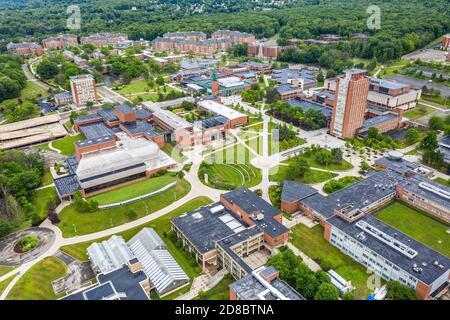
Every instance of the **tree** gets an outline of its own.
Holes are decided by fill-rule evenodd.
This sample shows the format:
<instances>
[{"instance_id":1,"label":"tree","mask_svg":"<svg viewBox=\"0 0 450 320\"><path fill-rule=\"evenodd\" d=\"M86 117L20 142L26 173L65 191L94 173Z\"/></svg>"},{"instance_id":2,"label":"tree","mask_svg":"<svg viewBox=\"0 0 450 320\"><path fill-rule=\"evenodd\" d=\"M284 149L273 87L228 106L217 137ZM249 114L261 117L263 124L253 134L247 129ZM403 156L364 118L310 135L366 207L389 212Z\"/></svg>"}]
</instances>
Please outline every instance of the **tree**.
<instances>
[{"instance_id":1,"label":"tree","mask_svg":"<svg viewBox=\"0 0 450 320\"><path fill-rule=\"evenodd\" d=\"M322 283L319 287L317 292L314 297L314 300L338 300L339 298L339 292L337 288L333 285L330 283Z\"/></svg>"},{"instance_id":2,"label":"tree","mask_svg":"<svg viewBox=\"0 0 450 320\"><path fill-rule=\"evenodd\" d=\"M431 131L426 134L426 135L422 140L420 144L420 148L424 150L431 151L433 151L437 149L438 147L437 135L435 131Z\"/></svg>"},{"instance_id":3,"label":"tree","mask_svg":"<svg viewBox=\"0 0 450 320\"><path fill-rule=\"evenodd\" d=\"M343 159L343 153L341 149L339 148L335 148L331 150L331 153L333 157L333 160L337 162L341 162Z\"/></svg>"},{"instance_id":4,"label":"tree","mask_svg":"<svg viewBox=\"0 0 450 320\"><path fill-rule=\"evenodd\" d=\"M92 108L94 106L94 102L90 101L87 101L86 104L86 106L88 110Z\"/></svg>"},{"instance_id":5,"label":"tree","mask_svg":"<svg viewBox=\"0 0 450 320\"><path fill-rule=\"evenodd\" d=\"M295 177L303 177L308 170L309 170L309 166L307 162L304 158L303 158L299 156L293 158L288 170L289 172L289 176L294 178Z\"/></svg>"},{"instance_id":6,"label":"tree","mask_svg":"<svg viewBox=\"0 0 450 320\"><path fill-rule=\"evenodd\" d=\"M277 90L276 88L272 87L266 89L266 94L265 99L266 97L266 103L271 104L280 100L280 95Z\"/></svg>"},{"instance_id":7,"label":"tree","mask_svg":"<svg viewBox=\"0 0 450 320\"><path fill-rule=\"evenodd\" d=\"M50 79L56 76L59 72L59 69L58 64L48 59L43 59L39 64L36 69L36 71L40 78L46 80Z\"/></svg>"},{"instance_id":8,"label":"tree","mask_svg":"<svg viewBox=\"0 0 450 320\"><path fill-rule=\"evenodd\" d=\"M386 298L390 300L417 300L418 298L415 291L412 289L396 281L389 281L387 284L387 290L388 292Z\"/></svg>"},{"instance_id":9,"label":"tree","mask_svg":"<svg viewBox=\"0 0 450 320\"><path fill-rule=\"evenodd\" d=\"M317 76L317 82L320 83L324 82L325 78L323 72L321 71L320 70Z\"/></svg>"},{"instance_id":10,"label":"tree","mask_svg":"<svg viewBox=\"0 0 450 320\"><path fill-rule=\"evenodd\" d=\"M132 220L135 220L137 217L137 213L134 209L130 209L129 211L128 209L127 216L130 221Z\"/></svg>"},{"instance_id":11,"label":"tree","mask_svg":"<svg viewBox=\"0 0 450 320\"><path fill-rule=\"evenodd\" d=\"M434 116L429 119L428 124L429 128L432 130L438 131L439 130L443 130L443 129L445 125L444 117Z\"/></svg>"},{"instance_id":12,"label":"tree","mask_svg":"<svg viewBox=\"0 0 450 320\"><path fill-rule=\"evenodd\" d=\"M318 163L322 165L327 166L330 164L333 159L331 152L325 149L322 149L315 154L315 159Z\"/></svg>"},{"instance_id":13,"label":"tree","mask_svg":"<svg viewBox=\"0 0 450 320\"><path fill-rule=\"evenodd\" d=\"M410 127L405 133L404 138L406 139L407 143L412 144L418 141L420 136L420 134L419 130L413 127Z\"/></svg>"}]
</instances>

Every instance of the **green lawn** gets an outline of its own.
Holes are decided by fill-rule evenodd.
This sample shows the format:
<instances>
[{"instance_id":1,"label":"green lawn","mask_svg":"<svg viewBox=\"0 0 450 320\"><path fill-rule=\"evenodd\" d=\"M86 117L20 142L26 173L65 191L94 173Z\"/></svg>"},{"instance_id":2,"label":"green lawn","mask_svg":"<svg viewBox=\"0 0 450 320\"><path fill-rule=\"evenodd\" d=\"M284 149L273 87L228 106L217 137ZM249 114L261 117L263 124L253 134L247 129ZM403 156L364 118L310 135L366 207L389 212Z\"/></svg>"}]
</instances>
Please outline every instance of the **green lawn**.
<instances>
[{"instance_id":1,"label":"green lawn","mask_svg":"<svg viewBox=\"0 0 450 320\"><path fill-rule=\"evenodd\" d=\"M158 190L166 186L171 183L176 181L176 178L167 173L163 176L146 179L129 185L124 186L120 188L107 191L91 197L88 199L97 201L101 205L112 204L114 203L132 199Z\"/></svg>"},{"instance_id":2,"label":"green lawn","mask_svg":"<svg viewBox=\"0 0 450 320\"><path fill-rule=\"evenodd\" d=\"M444 185L445 185L449 187L450 187L450 180L446 181L445 179L439 177L433 180L436 182Z\"/></svg>"},{"instance_id":3,"label":"green lawn","mask_svg":"<svg viewBox=\"0 0 450 320\"><path fill-rule=\"evenodd\" d=\"M286 180L292 180L300 183L309 184L314 184L323 182L331 179L336 177L337 175L331 172L327 172L310 169L306 171L304 177L299 177L301 176L295 177L289 176L288 171L288 166L278 166L270 169L270 175L269 177L270 181L280 182L284 182Z\"/></svg>"},{"instance_id":4,"label":"green lawn","mask_svg":"<svg viewBox=\"0 0 450 320\"><path fill-rule=\"evenodd\" d=\"M16 276L17 275L14 275L1 282L0 283L0 296L9 284Z\"/></svg>"},{"instance_id":5,"label":"green lawn","mask_svg":"<svg viewBox=\"0 0 450 320\"><path fill-rule=\"evenodd\" d=\"M31 81L27 81L26 87L21 91L21 93L20 97L22 101L30 101L34 102L49 95L47 91ZM11 102L12 101L16 101L17 103L18 99L16 98L14 99L10 99ZM10 100L5 100L5 101L9 101Z\"/></svg>"},{"instance_id":6,"label":"green lawn","mask_svg":"<svg viewBox=\"0 0 450 320\"><path fill-rule=\"evenodd\" d=\"M181 149L177 148L176 147L176 143L166 143L164 146L164 148L162 150L174 160L178 162L178 163L182 163L188 158L184 156Z\"/></svg>"},{"instance_id":7,"label":"green lawn","mask_svg":"<svg viewBox=\"0 0 450 320\"><path fill-rule=\"evenodd\" d=\"M431 107L421 105L417 105L416 107L404 113L404 116L412 120L416 120L421 118L437 110Z\"/></svg>"},{"instance_id":8,"label":"green lawn","mask_svg":"<svg viewBox=\"0 0 450 320\"><path fill-rule=\"evenodd\" d=\"M136 81L138 82L133 82L127 85L123 88L119 90L115 91L118 92L120 94L132 94L146 92L149 90L149 87L146 81Z\"/></svg>"},{"instance_id":9,"label":"green lawn","mask_svg":"<svg viewBox=\"0 0 450 320\"><path fill-rule=\"evenodd\" d=\"M72 129L73 125L72 121L70 120L69 120L64 124L68 127L66 128Z\"/></svg>"},{"instance_id":10,"label":"green lawn","mask_svg":"<svg viewBox=\"0 0 450 320\"><path fill-rule=\"evenodd\" d=\"M104 210L100 210L94 213L79 213L73 205L64 208L59 215L61 222L57 225L62 231L64 237L69 237L92 233L107 229L129 222L130 220L127 214L132 208L137 214L137 219L157 211L184 197L189 192L191 187L189 183L185 179L177 181L177 186L171 189L147 199L140 201L121 207L113 208Z\"/></svg>"},{"instance_id":11,"label":"green lawn","mask_svg":"<svg viewBox=\"0 0 450 320\"><path fill-rule=\"evenodd\" d=\"M180 215L186 212L194 211L200 207L205 206L212 203L212 200L207 197L197 197L165 215L148 223L132 229L122 232L116 235L122 236L127 241L133 237L137 233L145 227L152 227L161 237L164 241L169 251L191 279L201 274L201 268L196 264L192 264L189 254L182 249L177 247L175 243L169 238L165 236L165 232L169 231L171 226L170 222L172 218ZM102 241L108 239L109 237L94 240L73 245L61 247L61 251L66 253L81 261L88 261L86 250L92 243Z\"/></svg>"},{"instance_id":12,"label":"green lawn","mask_svg":"<svg viewBox=\"0 0 450 320\"><path fill-rule=\"evenodd\" d=\"M261 155L263 155L263 138L259 135L255 135L257 136L251 137L243 142L247 145L254 151L258 154Z\"/></svg>"},{"instance_id":13,"label":"green lawn","mask_svg":"<svg viewBox=\"0 0 450 320\"><path fill-rule=\"evenodd\" d=\"M35 209L39 217L43 220L47 217L48 211L54 208L58 202L58 196L55 187L43 188L45 189L36 190L33 196L32 205L33 209Z\"/></svg>"},{"instance_id":14,"label":"green lawn","mask_svg":"<svg viewBox=\"0 0 450 320\"><path fill-rule=\"evenodd\" d=\"M322 226L318 225L310 229L301 223L292 228L292 244L308 256L320 264L320 262L325 260L331 265L333 270L335 271L345 279L352 281L352 284L355 288L355 295L360 299L364 299L370 291L367 287L367 280L370 275L366 272L366 268L354 260L326 241L323 237L324 230Z\"/></svg>"},{"instance_id":15,"label":"green lawn","mask_svg":"<svg viewBox=\"0 0 450 320\"><path fill-rule=\"evenodd\" d=\"M50 171L50 168L48 167L46 168L45 169L44 174L42 180L42 186L46 186L52 184L53 182L53 177Z\"/></svg>"},{"instance_id":16,"label":"green lawn","mask_svg":"<svg viewBox=\"0 0 450 320\"><path fill-rule=\"evenodd\" d=\"M63 154L67 156L70 156L75 153L75 147L74 143L85 139L83 134L79 134L75 136L72 136L68 135L62 139L57 140L53 141L52 146L57 149L59 149L62 153Z\"/></svg>"},{"instance_id":17,"label":"green lawn","mask_svg":"<svg viewBox=\"0 0 450 320\"><path fill-rule=\"evenodd\" d=\"M260 170L249 164L213 164L209 166L206 166L202 164L199 170L199 179L205 184L213 188L226 190L230 190L242 187L246 187L248 188L253 187L261 183L262 178ZM205 176L200 172L202 171L208 174L208 180L206 183Z\"/></svg>"},{"instance_id":18,"label":"green lawn","mask_svg":"<svg viewBox=\"0 0 450 320\"><path fill-rule=\"evenodd\" d=\"M0 276L2 276L6 274L14 269L15 269L15 267L5 266L0 266Z\"/></svg>"},{"instance_id":19,"label":"green lawn","mask_svg":"<svg viewBox=\"0 0 450 320\"><path fill-rule=\"evenodd\" d=\"M205 292L200 292L198 296L192 300L200 300L204 301L209 300L229 300L230 298L230 294L229 285L235 281L233 277L229 274L227 274L216 286L209 290Z\"/></svg>"},{"instance_id":20,"label":"green lawn","mask_svg":"<svg viewBox=\"0 0 450 320\"><path fill-rule=\"evenodd\" d=\"M36 264L24 274L11 290L7 297L8 300L54 300L58 298L55 294L52 287L52 282L66 275L67 271L66 265L58 259L54 257L48 257Z\"/></svg>"},{"instance_id":21,"label":"green lawn","mask_svg":"<svg viewBox=\"0 0 450 320\"><path fill-rule=\"evenodd\" d=\"M433 103L445 108L450 108L450 98L442 96L438 96L428 95L422 94L421 99L422 100L424 101Z\"/></svg>"},{"instance_id":22,"label":"green lawn","mask_svg":"<svg viewBox=\"0 0 450 320\"><path fill-rule=\"evenodd\" d=\"M316 161L314 156L306 157L307 156L302 156L307 162L310 167L328 170L335 171L342 171L349 170L353 168L353 165L345 160L343 160L338 163L332 163L327 166L320 164ZM289 163L288 159L285 163Z\"/></svg>"},{"instance_id":23,"label":"green lawn","mask_svg":"<svg viewBox=\"0 0 450 320\"><path fill-rule=\"evenodd\" d=\"M447 231L450 225L446 225L443 221L442 223L430 217L426 214L412 208L400 202L394 202L373 215L381 220L404 233L443 254L450 258L450 237Z\"/></svg>"},{"instance_id":24,"label":"green lawn","mask_svg":"<svg viewBox=\"0 0 450 320\"><path fill-rule=\"evenodd\" d=\"M51 148L50 150L48 143L43 143L45 144L40 144L33 147L40 150L44 150L51 151Z\"/></svg>"}]
</instances>

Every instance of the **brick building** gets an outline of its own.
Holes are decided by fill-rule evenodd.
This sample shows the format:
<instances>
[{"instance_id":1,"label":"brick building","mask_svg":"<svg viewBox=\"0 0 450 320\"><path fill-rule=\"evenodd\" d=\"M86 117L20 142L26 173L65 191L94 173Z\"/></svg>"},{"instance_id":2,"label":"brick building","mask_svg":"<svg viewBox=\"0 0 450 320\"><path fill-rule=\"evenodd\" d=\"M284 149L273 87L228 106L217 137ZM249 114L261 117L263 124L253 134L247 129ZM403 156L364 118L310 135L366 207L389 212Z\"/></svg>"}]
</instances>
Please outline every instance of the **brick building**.
<instances>
[{"instance_id":1,"label":"brick building","mask_svg":"<svg viewBox=\"0 0 450 320\"><path fill-rule=\"evenodd\" d=\"M126 34L120 33L116 34L104 33L99 33L86 37L82 37L80 40L81 45L86 44L93 44L98 47L109 45L114 45L120 42L123 42L128 40L128 35Z\"/></svg>"},{"instance_id":2,"label":"brick building","mask_svg":"<svg viewBox=\"0 0 450 320\"><path fill-rule=\"evenodd\" d=\"M44 51L42 47L42 46L35 42L23 42L21 43L10 43L7 45L7 49L8 53L15 54L22 56L27 56L34 55L39 56L43 55Z\"/></svg>"},{"instance_id":3,"label":"brick building","mask_svg":"<svg viewBox=\"0 0 450 320\"><path fill-rule=\"evenodd\" d=\"M73 101L78 107L85 106L87 102L92 102L97 105L98 101L96 87L96 83L93 76L89 74L84 74L86 75L82 75L70 77L71 93L72 91Z\"/></svg>"},{"instance_id":4,"label":"brick building","mask_svg":"<svg viewBox=\"0 0 450 320\"><path fill-rule=\"evenodd\" d=\"M442 48L445 50L450 50L450 34L448 34L443 36L442 44Z\"/></svg>"},{"instance_id":5,"label":"brick building","mask_svg":"<svg viewBox=\"0 0 450 320\"><path fill-rule=\"evenodd\" d=\"M70 34L66 34L55 37L47 38L42 41L42 46L43 44L44 49L60 49L64 48L68 46L74 46L78 45L78 39L76 35Z\"/></svg>"}]
</instances>

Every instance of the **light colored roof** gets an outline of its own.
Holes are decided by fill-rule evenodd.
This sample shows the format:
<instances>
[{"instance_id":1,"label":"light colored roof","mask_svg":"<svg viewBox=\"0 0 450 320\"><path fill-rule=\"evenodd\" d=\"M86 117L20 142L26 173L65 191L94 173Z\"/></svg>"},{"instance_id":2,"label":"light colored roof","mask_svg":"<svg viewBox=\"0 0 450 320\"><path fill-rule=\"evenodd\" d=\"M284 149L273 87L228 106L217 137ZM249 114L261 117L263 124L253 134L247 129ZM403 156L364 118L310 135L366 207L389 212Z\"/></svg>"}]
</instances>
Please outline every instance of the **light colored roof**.
<instances>
[{"instance_id":1,"label":"light colored roof","mask_svg":"<svg viewBox=\"0 0 450 320\"><path fill-rule=\"evenodd\" d=\"M130 260L134 257L132 252L127 245L123 238L119 236L113 235L110 239L103 241L99 243L94 243L87 248L87 252L89 256L91 262L95 271L103 273L107 273L116 269L126 264Z\"/></svg>"},{"instance_id":2,"label":"light colored roof","mask_svg":"<svg viewBox=\"0 0 450 320\"><path fill-rule=\"evenodd\" d=\"M195 99L191 97L184 97L176 99L158 102L147 101L142 103L143 107L144 107L149 110L154 112L159 110L160 109L166 109L170 107L181 105L184 101L186 101L194 103Z\"/></svg>"},{"instance_id":3,"label":"light colored roof","mask_svg":"<svg viewBox=\"0 0 450 320\"><path fill-rule=\"evenodd\" d=\"M189 282L189 278L168 251L164 249L151 249L157 245L156 248L162 247L157 243L163 243L162 241L153 229L145 228L129 241L129 247L138 260L142 263L143 269L145 273L155 287L159 295L162 295L175 289Z\"/></svg>"},{"instance_id":4,"label":"light colored roof","mask_svg":"<svg viewBox=\"0 0 450 320\"><path fill-rule=\"evenodd\" d=\"M244 82L238 77L232 76L230 77L229 77L218 79L220 86L227 88L231 87L244 85Z\"/></svg>"},{"instance_id":5,"label":"light colored roof","mask_svg":"<svg viewBox=\"0 0 450 320\"><path fill-rule=\"evenodd\" d=\"M21 121L3 125L0 126L0 133L2 133L25 129L38 126L52 123L59 122L61 118L58 114L54 114L52 115L44 116Z\"/></svg>"},{"instance_id":6,"label":"light colored roof","mask_svg":"<svg viewBox=\"0 0 450 320\"><path fill-rule=\"evenodd\" d=\"M204 100L197 103L202 108L207 110L215 114L223 116L231 120L232 120L239 118L248 116L244 114L231 108L224 105L211 100Z\"/></svg>"},{"instance_id":7,"label":"light colored roof","mask_svg":"<svg viewBox=\"0 0 450 320\"><path fill-rule=\"evenodd\" d=\"M156 111L153 116L156 117L166 124L174 130L187 128L192 127L192 124L170 111L161 109L157 111Z\"/></svg>"},{"instance_id":8,"label":"light colored roof","mask_svg":"<svg viewBox=\"0 0 450 320\"><path fill-rule=\"evenodd\" d=\"M76 173L81 186L85 188L91 187L109 181L118 179L143 172L150 169L157 169L172 165L174 161L160 150L155 143L144 138L127 138L125 133L121 134L116 134L122 138L118 143L116 148L103 151L87 155L80 160Z\"/></svg>"}]
</instances>

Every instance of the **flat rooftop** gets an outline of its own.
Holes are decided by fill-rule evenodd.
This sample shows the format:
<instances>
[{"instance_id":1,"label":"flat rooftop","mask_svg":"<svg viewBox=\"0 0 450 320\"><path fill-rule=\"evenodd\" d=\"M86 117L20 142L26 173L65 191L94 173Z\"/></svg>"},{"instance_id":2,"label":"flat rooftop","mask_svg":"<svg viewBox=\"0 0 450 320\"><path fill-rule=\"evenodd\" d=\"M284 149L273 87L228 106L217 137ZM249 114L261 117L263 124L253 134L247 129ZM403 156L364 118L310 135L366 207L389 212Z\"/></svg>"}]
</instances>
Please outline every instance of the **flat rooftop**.
<instances>
[{"instance_id":1,"label":"flat rooftop","mask_svg":"<svg viewBox=\"0 0 450 320\"><path fill-rule=\"evenodd\" d=\"M392 113L388 113L381 115L368 119L363 122L363 128L368 128L381 124L385 122L391 121L395 119L397 119L400 117L396 114Z\"/></svg>"},{"instance_id":2,"label":"flat rooftop","mask_svg":"<svg viewBox=\"0 0 450 320\"><path fill-rule=\"evenodd\" d=\"M210 100L202 100L197 103L199 107L200 107L214 114L222 116L230 120L233 120L244 117L247 117L247 115L233 109L217 102Z\"/></svg>"},{"instance_id":3,"label":"flat rooftop","mask_svg":"<svg viewBox=\"0 0 450 320\"><path fill-rule=\"evenodd\" d=\"M216 242L242 231L247 228L243 221L239 221L234 217L233 213L226 208L219 202L213 204L195 211L181 215L172 219L172 224L176 226L189 240L197 249L200 253L205 253L215 249Z\"/></svg>"},{"instance_id":4,"label":"flat rooftop","mask_svg":"<svg viewBox=\"0 0 450 320\"><path fill-rule=\"evenodd\" d=\"M293 107L301 107L303 111L307 111L311 109L319 111L321 111L323 115L327 118L331 118L332 114L332 108L326 106L315 102L310 100L292 99L287 101L287 103Z\"/></svg>"},{"instance_id":5,"label":"flat rooftop","mask_svg":"<svg viewBox=\"0 0 450 320\"><path fill-rule=\"evenodd\" d=\"M112 128L106 125L102 122L95 122L97 123L93 123L80 126L80 130L83 134L87 140L94 140L104 136L113 135L118 132L120 132L120 129L118 127L114 128Z\"/></svg>"},{"instance_id":6,"label":"flat rooftop","mask_svg":"<svg viewBox=\"0 0 450 320\"><path fill-rule=\"evenodd\" d=\"M103 300L117 293L123 293L126 295L120 298L120 300L150 300L140 283L146 280L147 278L143 272L139 272L135 274L130 272L127 266L125 266L106 274L100 274L97 278L99 283L73 293L61 299L62 300Z\"/></svg>"},{"instance_id":7,"label":"flat rooftop","mask_svg":"<svg viewBox=\"0 0 450 320\"><path fill-rule=\"evenodd\" d=\"M276 216L282 213L281 212L263 199L253 192L246 188L240 188L222 195L223 198L230 203L237 206L248 214L255 224L270 236L275 237L282 235L290 230L273 218ZM254 217L253 213L263 214L263 217Z\"/></svg>"},{"instance_id":8,"label":"flat rooftop","mask_svg":"<svg viewBox=\"0 0 450 320\"><path fill-rule=\"evenodd\" d=\"M344 232L358 242L368 247L375 252L398 266L409 273L416 278L429 285L446 273L450 267L450 259L435 251L403 233L370 215L367 215L355 222L349 223L337 215L327 220L330 224ZM387 244L375 236L367 229L363 229L358 226L361 221L389 238L394 239L417 253L413 258L407 256L393 247ZM413 270L414 265L424 270L419 273ZM442 269L434 265L436 261L444 267Z\"/></svg>"}]
</instances>

